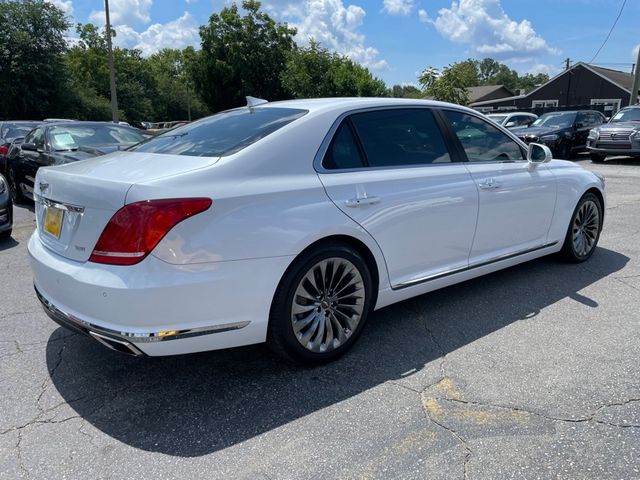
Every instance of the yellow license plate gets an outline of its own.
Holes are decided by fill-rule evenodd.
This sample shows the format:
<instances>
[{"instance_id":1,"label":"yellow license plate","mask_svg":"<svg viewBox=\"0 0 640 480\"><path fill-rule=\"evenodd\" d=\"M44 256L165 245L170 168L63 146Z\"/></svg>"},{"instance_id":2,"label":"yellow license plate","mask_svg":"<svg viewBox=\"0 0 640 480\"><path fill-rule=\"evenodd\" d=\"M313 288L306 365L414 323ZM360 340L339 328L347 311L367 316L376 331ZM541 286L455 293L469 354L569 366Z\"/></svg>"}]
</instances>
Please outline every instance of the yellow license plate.
<instances>
[{"instance_id":1,"label":"yellow license plate","mask_svg":"<svg viewBox=\"0 0 640 480\"><path fill-rule=\"evenodd\" d=\"M64 211L60 209L53 207L46 207L46 209L43 228L44 228L44 231L58 239L60 238L64 213Z\"/></svg>"}]
</instances>

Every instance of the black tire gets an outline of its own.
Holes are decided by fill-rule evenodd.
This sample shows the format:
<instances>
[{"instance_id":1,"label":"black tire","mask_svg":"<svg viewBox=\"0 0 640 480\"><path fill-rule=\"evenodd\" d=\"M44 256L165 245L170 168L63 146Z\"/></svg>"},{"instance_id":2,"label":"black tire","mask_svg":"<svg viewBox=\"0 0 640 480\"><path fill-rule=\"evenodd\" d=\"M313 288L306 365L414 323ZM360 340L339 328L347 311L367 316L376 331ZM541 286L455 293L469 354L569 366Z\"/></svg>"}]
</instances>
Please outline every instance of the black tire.
<instances>
[{"instance_id":1,"label":"black tire","mask_svg":"<svg viewBox=\"0 0 640 480\"><path fill-rule=\"evenodd\" d=\"M571 145L567 142L563 142L556 148L555 157L555 158L569 160L571 159L572 152Z\"/></svg>"},{"instance_id":2,"label":"black tire","mask_svg":"<svg viewBox=\"0 0 640 480\"><path fill-rule=\"evenodd\" d=\"M16 181L15 177L15 173L13 169L9 168L8 172L7 177L10 193L11 198L14 204L22 204L26 202L26 197L22 193Z\"/></svg>"},{"instance_id":3,"label":"black tire","mask_svg":"<svg viewBox=\"0 0 640 480\"><path fill-rule=\"evenodd\" d=\"M591 161L594 163L602 163L605 161L606 155L592 152L590 154Z\"/></svg>"},{"instance_id":4,"label":"black tire","mask_svg":"<svg viewBox=\"0 0 640 480\"><path fill-rule=\"evenodd\" d=\"M12 229L11 229L0 232L0 240L10 238L12 234Z\"/></svg>"},{"instance_id":5,"label":"black tire","mask_svg":"<svg viewBox=\"0 0 640 480\"><path fill-rule=\"evenodd\" d=\"M304 253L294 261L284 274L275 293L271 308L267 338L268 346L278 355L296 363L310 365L326 363L337 359L349 350L360 335L372 306L372 301L374 296L372 276L366 263L356 250L342 243L331 242ZM363 285L358 291L364 290L364 298L362 302L362 311L358 316L357 325L353 331L344 327L340 333L349 336L336 347L331 346L329 351L315 352L304 346L294 332L292 309L293 310L294 297L300 299L296 294L306 275L324 261L334 264L336 259L347 261L335 267L334 278L338 278L339 268L350 263L359 273L358 285ZM314 337L321 340L329 338L328 330L334 331L339 318L344 323L338 315L331 316L323 309L321 313L316 313L316 307L308 303L309 315L316 315L318 322L323 323L322 333ZM309 321L307 332L313 329L317 322ZM348 280L345 285L349 286L355 277L349 279L348 274L342 277ZM338 283L328 288L337 288ZM298 315L307 315L307 311ZM329 324L332 326L327 328L323 327ZM336 310L343 307L337 306ZM321 315L326 314L326 319Z\"/></svg>"},{"instance_id":6,"label":"black tire","mask_svg":"<svg viewBox=\"0 0 640 480\"><path fill-rule=\"evenodd\" d=\"M588 260L594 252L596 248L602 228L603 220L603 207L599 198L594 193L586 193L579 201L571 217L562 249L560 253L562 258L567 261L573 263L579 263ZM598 228L593 235L588 235L592 242L586 251L579 249L574 241L574 235L579 227L580 219L576 218L580 215L581 209L588 203L595 206L597 213L597 219L593 225Z\"/></svg>"}]
</instances>

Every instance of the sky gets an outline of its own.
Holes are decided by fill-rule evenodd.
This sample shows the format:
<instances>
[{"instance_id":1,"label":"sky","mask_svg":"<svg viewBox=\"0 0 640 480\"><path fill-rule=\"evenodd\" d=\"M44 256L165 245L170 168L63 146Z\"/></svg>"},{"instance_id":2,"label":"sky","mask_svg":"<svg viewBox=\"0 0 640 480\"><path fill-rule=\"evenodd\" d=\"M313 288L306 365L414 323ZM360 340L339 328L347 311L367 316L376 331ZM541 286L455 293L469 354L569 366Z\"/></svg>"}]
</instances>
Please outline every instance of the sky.
<instances>
[{"instance_id":1,"label":"sky","mask_svg":"<svg viewBox=\"0 0 640 480\"><path fill-rule=\"evenodd\" d=\"M262 6L274 19L297 28L296 42L304 46L312 37L325 47L343 54L364 65L390 86L394 84L416 84L419 73L429 66L438 68L470 58L492 57L521 73L546 73L552 76L560 72L567 57L573 63L579 61L591 62L605 39L625 0L300 0L263 0ZM181 48L190 45L199 47L198 27L208 22L209 16L234 2L230 0L110 0L111 21L117 33L115 45L140 49L146 56L164 47ZM629 72L636 59L636 51L640 45L640 30L637 26L640 15L640 0L627 0L619 20L609 39L592 63L606 67ZM104 26L104 0L47 0L63 9L73 23L93 23Z\"/></svg>"}]
</instances>

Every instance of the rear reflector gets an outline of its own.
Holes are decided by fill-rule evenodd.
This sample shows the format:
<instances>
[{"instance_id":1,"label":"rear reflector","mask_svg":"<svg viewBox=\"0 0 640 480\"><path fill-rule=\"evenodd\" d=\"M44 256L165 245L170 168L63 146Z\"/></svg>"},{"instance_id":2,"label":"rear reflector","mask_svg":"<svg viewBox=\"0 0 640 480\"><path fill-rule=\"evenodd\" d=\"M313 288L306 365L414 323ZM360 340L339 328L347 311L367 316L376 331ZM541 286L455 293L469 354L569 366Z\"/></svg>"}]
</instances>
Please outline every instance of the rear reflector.
<instances>
[{"instance_id":1,"label":"rear reflector","mask_svg":"<svg viewBox=\"0 0 640 480\"><path fill-rule=\"evenodd\" d=\"M164 199L143 201L126 205L115 213L103 231L89 259L91 262L114 265L133 265L142 261L174 226L186 219L210 208L212 200L208 198L184 198L180 199Z\"/></svg>"},{"instance_id":2,"label":"rear reflector","mask_svg":"<svg viewBox=\"0 0 640 480\"><path fill-rule=\"evenodd\" d=\"M8 146L4 145L0 145L0 155L6 156L7 155L9 150Z\"/></svg>"}]
</instances>

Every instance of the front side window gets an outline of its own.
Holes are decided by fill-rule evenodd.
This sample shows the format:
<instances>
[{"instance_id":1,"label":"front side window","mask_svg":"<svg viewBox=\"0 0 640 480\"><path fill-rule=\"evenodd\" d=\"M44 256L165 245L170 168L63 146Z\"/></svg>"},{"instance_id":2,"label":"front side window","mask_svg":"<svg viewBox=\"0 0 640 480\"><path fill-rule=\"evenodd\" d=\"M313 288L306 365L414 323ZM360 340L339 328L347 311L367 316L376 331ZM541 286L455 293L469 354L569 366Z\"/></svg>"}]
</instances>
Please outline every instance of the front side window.
<instances>
[{"instance_id":1,"label":"front side window","mask_svg":"<svg viewBox=\"0 0 640 480\"><path fill-rule=\"evenodd\" d=\"M130 151L191 156L208 156L215 157L231 155L256 142L279 129L305 115L307 110L289 108L269 107L244 107L223 112L171 130L159 135L131 148Z\"/></svg>"},{"instance_id":2,"label":"front side window","mask_svg":"<svg viewBox=\"0 0 640 480\"><path fill-rule=\"evenodd\" d=\"M37 149L44 149L44 132L42 128L38 128L30 132L25 139L24 143L33 143Z\"/></svg>"},{"instance_id":3,"label":"front side window","mask_svg":"<svg viewBox=\"0 0 640 480\"><path fill-rule=\"evenodd\" d=\"M518 143L486 121L471 115L457 111L443 110L445 115L449 121L470 162L505 161L525 160L524 153Z\"/></svg>"},{"instance_id":4,"label":"front side window","mask_svg":"<svg viewBox=\"0 0 640 480\"><path fill-rule=\"evenodd\" d=\"M383 110L353 114L350 118L355 131L361 141L368 166L373 167L382 167L435 164L440 163L450 163L451 159L439 129L431 111L426 109L385 109Z\"/></svg>"}]
</instances>

